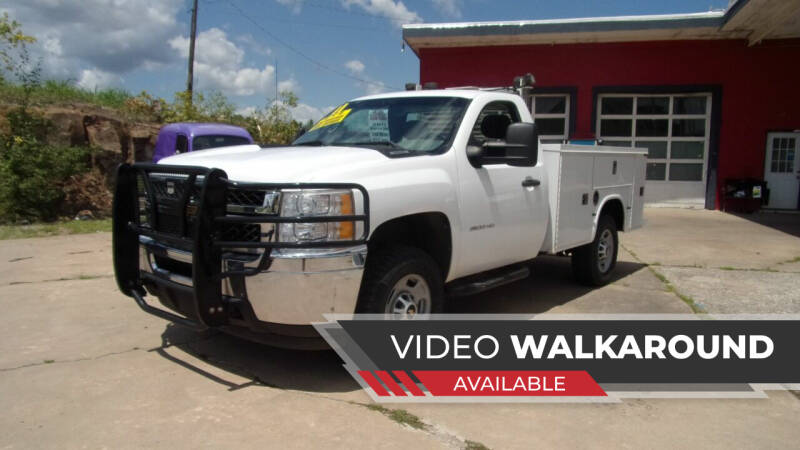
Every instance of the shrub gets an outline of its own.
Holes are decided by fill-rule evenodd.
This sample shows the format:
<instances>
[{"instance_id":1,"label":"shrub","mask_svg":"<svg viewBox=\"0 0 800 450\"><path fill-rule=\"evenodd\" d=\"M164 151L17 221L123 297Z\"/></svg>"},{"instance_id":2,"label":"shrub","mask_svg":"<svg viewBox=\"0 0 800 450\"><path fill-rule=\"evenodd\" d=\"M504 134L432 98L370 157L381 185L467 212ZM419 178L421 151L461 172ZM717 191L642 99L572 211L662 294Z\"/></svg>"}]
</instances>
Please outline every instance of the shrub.
<instances>
[{"instance_id":1,"label":"shrub","mask_svg":"<svg viewBox=\"0 0 800 450\"><path fill-rule=\"evenodd\" d=\"M63 185L73 175L84 172L88 169L89 149L83 148L57 147L45 144L44 136L49 128L47 120L24 109L9 112L7 116L11 133L0 137L0 220L7 222L14 222L22 220L53 220L57 218L64 196Z\"/></svg>"}]
</instances>

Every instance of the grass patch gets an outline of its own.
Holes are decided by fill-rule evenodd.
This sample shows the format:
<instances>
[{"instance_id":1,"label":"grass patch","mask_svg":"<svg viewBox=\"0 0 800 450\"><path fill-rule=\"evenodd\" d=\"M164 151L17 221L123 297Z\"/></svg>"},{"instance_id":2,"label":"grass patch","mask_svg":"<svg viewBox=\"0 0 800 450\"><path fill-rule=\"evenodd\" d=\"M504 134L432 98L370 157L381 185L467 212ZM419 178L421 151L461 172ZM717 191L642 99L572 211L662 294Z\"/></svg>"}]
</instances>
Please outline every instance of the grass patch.
<instances>
[{"instance_id":1,"label":"grass patch","mask_svg":"<svg viewBox=\"0 0 800 450\"><path fill-rule=\"evenodd\" d=\"M654 269L650 266L648 268L653 274L657 278L663 283L667 292L671 292L678 297L691 308L692 311L697 314L704 314L708 312L701 306L690 296L680 293L670 281L662 274Z\"/></svg>"},{"instance_id":2,"label":"grass patch","mask_svg":"<svg viewBox=\"0 0 800 450\"><path fill-rule=\"evenodd\" d=\"M70 82L62 81L48 80L33 88L31 92L29 101L35 105L82 103L117 109L122 109L128 99L133 97L130 93L121 89L103 89L94 91L83 89ZM22 103L25 98L25 92L22 85L6 82L0 84L0 98L9 103Z\"/></svg>"},{"instance_id":3,"label":"grass patch","mask_svg":"<svg viewBox=\"0 0 800 450\"><path fill-rule=\"evenodd\" d=\"M365 407L373 411L379 412L394 421L400 424L409 426L416 429L425 430L427 427L423 421L418 417L402 409L389 409L377 404L369 404Z\"/></svg>"},{"instance_id":4,"label":"grass patch","mask_svg":"<svg viewBox=\"0 0 800 450\"><path fill-rule=\"evenodd\" d=\"M102 232L110 232L112 223L110 219L101 219L99 220L69 221L26 225L0 225L0 240L28 238L89 233Z\"/></svg>"},{"instance_id":5,"label":"grass patch","mask_svg":"<svg viewBox=\"0 0 800 450\"><path fill-rule=\"evenodd\" d=\"M737 270L736 268L729 266L723 266L718 268L721 270L732 271Z\"/></svg>"},{"instance_id":6,"label":"grass patch","mask_svg":"<svg viewBox=\"0 0 800 450\"><path fill-rule=\"evenodd\" d=\"M798 256L791 259L777 263L777 265L786 264L788 264L800 262L800 256Z\"/></svg>"},{"instance_id":7,"label":"grass patch","mask_svg":"<svg viewBox=\"0 0 800 450\"><path fill-rule=\"evenodd\" d=\"M479 442L468 440L466 440L464 449L467 450L490 450L488 447L483 444Z\"/></svg>"},{"instance_id":8,"label":"grass patch","mask_svg":"<svg viewBox=\"0 0 800 450\"><path fill-rule=\"evenodd\" d=\"M50 359L45 359L43 362L46 364L50 364L55 362L54 360Z\"/></svg>"}]
</instances>

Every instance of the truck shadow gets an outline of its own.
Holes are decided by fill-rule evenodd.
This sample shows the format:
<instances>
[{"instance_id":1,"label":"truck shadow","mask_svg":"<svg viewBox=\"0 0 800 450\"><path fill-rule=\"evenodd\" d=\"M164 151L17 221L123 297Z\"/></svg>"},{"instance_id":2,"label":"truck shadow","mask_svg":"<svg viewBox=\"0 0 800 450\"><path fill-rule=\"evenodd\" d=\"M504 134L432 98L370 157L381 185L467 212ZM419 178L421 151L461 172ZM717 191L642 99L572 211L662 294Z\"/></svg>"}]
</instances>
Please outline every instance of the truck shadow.
<instances>
[{"instance_id":1,"label":"truck shadow","mask_svg":"<svg viewBox=\"0 0 800 450\"><path fill-rule=\"evenodd\" d=\"M468 297L448 299L446 310L449 313L474 314L520 314L543 313L557 306L564 305L597 289L577 284L572 275L570 258L558 256L540 256L530 262L531 277L482 293ZM611 282L612 283L628 276L645 267L644 264L627 261L618 261Z\"/></svg>"},{"instance_id":2,"label":"truck shadow","mask_svg":"<svg viewBox=\"0 0 800 450\"><path fill-rule=\"evenodd\" d=\"M343 361L332 351L304 351L279 349L243 340L221 333L203 336L180 326L168 324L162 335L162 346L151 351L184 368L223 386L231 391L262 386L283 389L327 393L356 391L361 388L342 367ZM478 295L448 300L446 311L450 313L484 314L543 313L554 307L566 304L592 291L589 287L578 285L572 278L569 258L544 256L531 262L532 275L528 278ZM628 276L645 267L638 263L619 261L613 282Z\"/></svg>"}]
</instances>

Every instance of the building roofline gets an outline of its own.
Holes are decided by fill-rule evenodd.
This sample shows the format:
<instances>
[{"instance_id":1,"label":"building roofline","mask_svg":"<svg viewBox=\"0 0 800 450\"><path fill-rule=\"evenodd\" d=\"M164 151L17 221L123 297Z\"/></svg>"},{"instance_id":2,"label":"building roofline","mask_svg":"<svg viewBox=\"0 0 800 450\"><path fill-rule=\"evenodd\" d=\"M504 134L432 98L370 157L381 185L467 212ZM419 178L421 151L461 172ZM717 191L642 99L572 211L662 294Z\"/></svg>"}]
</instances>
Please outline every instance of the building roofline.
<instances>
[{"instance_id":1,"label":"building roofline","mask_svg":"<svg viewBox=\"0 0 800 450\"><path fill-rule=\"evenodd\" d=\"M800 33L791 28L800 18L800 0L782 0L786 3L771 3L767 0L735 0L726 9L698 13L554 19L546 20L495 21L417 24L407 24L402 27L403 40L416 54L422 48L506 45L650 41L709 39L748 39L752 45L764 39L800 37Z\"/></svg>"},{"instance_id":2,"label":"building roofline","mask_svg":"<svg viewBox=\"0 0 800 450\"><path fill-rule=\"evenodd\" d=\"M490 35L585 32L595 32L610 31L708 27L717 28L722 25L725 14L723 10L698 13L658 15L620 16L539 20L467 22L420 24L407 24L402 27L404 37L430 37Z\"/></svg>"}]
</instances>

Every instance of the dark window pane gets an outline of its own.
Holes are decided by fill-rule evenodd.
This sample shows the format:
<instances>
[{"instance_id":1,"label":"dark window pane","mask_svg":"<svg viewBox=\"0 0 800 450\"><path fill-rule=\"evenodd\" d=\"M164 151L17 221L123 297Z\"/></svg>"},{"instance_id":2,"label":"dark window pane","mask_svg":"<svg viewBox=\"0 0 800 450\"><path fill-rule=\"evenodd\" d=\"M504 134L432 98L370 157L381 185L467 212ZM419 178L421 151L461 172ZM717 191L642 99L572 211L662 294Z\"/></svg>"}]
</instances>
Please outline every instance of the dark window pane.
<instances>
[{"instance_id":1,"label":"dark window pane","mask_svg":"<svg viewBox=\"0 0 800 450\"><path fill-rule=\"evenodd\" d=\"M543 97L537 96L535 99L535 114L562 114L566 112L566 97Z\"/></svg>"},{"instance_id":2,"label":"dark window pane","mask_svg":"<svg viewBox=\"0 0 800 450\"><path fill-rule=\"evenodd\" d=\"M243 145L250 144L250 140L244 137L223 135L208 135L204 136L198 136L193 139L193 151L228 146Z\"/></svg>"},{"instance_id":3,"label":"dark window pane","mask_svg":"<svg viewBox=\"0 0 800 450\"><path fill-rule=\"evenodd\" d=\"M702 180L702 172L703 164L694 164L674 163L670 165L670 175L669 177L670 181L698 181Z\"/></svg>"},{"instance_id":4,"label":"dark window pane","mask_svg":"<svg viewBox=\"0 0 800 450\"><path fill-rule=\"evenodd\" d=\"M671 158L676 159L703 159L704 153L704 142L679 142L673 141L671 149Z\"/></svg>"},{"instance_id":5,"label":"dark window pane","mask_svg":"<svg viewBox=\"0 0 800 450\"><path fill-rule=\"evenodd\" d=\"M646 148L648 149L648 159L666 159L667 151L667 141L637 141L635 147Z\"/></svg>"},{"instance_id":6,"label":"dark window pane","mask_svg":"<svg viewBox=\"0 0 800 450\"><path fill-rule=\"evenodd\" d=\"M633 110L633 98L629 97L607 97L602 99L601 104L601 114L632 114Z\"/></svg>"},{"instance_id":7,"label":"dark window pane","mask_svg":"<svg viewBox=\"0 0 800 450\"><path fill-rule=\"evenodd\" d=\"M661 137L666 137L668 134L668 119L637 119L636 124L636 136Z\"/></svg>"},{"instance_id":8,"label":"dark window pane","mask_svg":"<svg viewBox=\"0 0 800 450\"><path fill-rule=\"evenodd\" d=\"M541 118L535 120L536 125L539 135L563 135L565 128L565 119L552 118L542 119Z\"/></svg>"},{"instance_id":9,"label":"dark window pane","mask_svg":"<svg viewBox=\"0 0 800 450\"><path fill-rule=\"evenodd\" d=\"M664 180L666 172L666 163L648 163L646 170L646 180Z\"/></svg>"},{"instance_id":10,"label":"dark window pane","mask_svg":"<svg viewBox=\"0 0 800 450\"><path fill-rule=\"evenodd\" d=\"M705 119L674 119L672 126L672 135L679 137L701 137L705 136Z\"/></svg>"},{"instance_id":11,"label":"dark window pane","mask_svg":"<svg viewBox=\"0 0 800 450\"><path fill-rule=\"evenodd\" d=\"M637 114L669 114L669 97L641 97L637 99Z\"/></svg>"},{"instance_id":12,"label":"dark window pane","mask_svg":"<svg viewBox=\"0 0 800 450\"><path fill-rule=\"evenodd\" d=\"M706 97L675 97L674 100L673 112L676 114L706 114Z\"/></svg>"},{"instance_id":13,"label":"dark window pane","mask_svg":"<svg viewBox=\"0 0 800 450\"><path fill-rule=\"evenodd\" d=\"M605 140L604 139L602 145L613 146L627 147L631 147L631 143L632 142L628 141Z\"/></svg>"},{"instance_id":14,"label":"dark window pane","mask_svg":"<svg viewBox=\"0 0 800 450\"><path fill-rule=\"evenodd\" d=\"M632 120L626 119L603 119L601 122L601 136L631 136L632 126Z\"/></svg>"}]
</instances>

